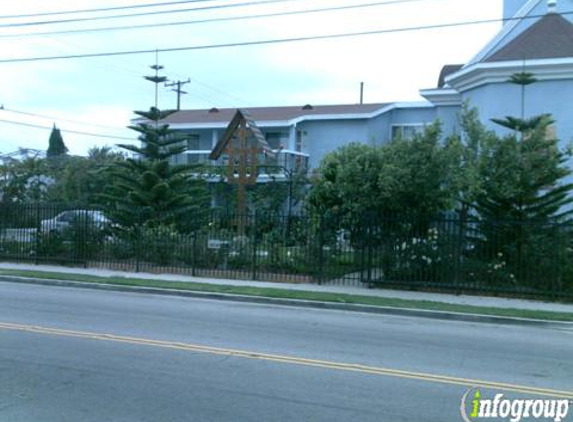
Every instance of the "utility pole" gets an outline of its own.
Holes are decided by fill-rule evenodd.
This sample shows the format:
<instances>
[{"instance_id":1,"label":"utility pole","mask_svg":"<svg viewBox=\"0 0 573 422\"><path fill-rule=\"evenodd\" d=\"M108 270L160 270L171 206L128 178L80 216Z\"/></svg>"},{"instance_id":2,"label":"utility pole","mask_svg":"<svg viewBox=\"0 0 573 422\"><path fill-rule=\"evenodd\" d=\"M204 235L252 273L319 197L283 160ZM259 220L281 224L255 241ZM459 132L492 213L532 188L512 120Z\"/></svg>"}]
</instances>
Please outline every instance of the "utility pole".
<instances>
[{"instance_id":1,"label":"utility pole","mask_svg":"<svg viewBox=\"0 0 573 422\"><path fill-rule=\"evenodd\" d=\"M181 110L180 109L181 101L181 95L188 94L187 92L182 90L182 86L186 84L190 83L190 79L187 79L187 81L178 81L167 84L166 82L165 87L171 87L176 86L177 88L171 90L177 93L177 111Z\"/></svg>"}]
</instances>

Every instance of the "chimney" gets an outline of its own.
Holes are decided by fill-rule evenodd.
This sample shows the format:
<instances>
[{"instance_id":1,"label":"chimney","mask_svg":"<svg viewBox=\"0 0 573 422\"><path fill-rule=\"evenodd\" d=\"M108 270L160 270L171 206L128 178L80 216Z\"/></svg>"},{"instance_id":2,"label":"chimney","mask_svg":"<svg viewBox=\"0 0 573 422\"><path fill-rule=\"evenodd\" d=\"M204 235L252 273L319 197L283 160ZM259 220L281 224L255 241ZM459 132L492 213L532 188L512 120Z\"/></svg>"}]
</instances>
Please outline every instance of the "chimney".
<instances>
[{"instance_id":1,"label":"chimney","mask_svg":"<svg viewBox=\"0 0 573 422\"><path fill-rule=\"evenodd\" d=\"M548 0L548 13L551 14L556 13L557 11L557 0Z\"/></svg>"},{"instance_id":2,"label":"chimney","mask_svg":"<svg viewBox=\"0 0 573 422\"><path fill-rule=\"evenodd\" d=\"M364 82L361 82L360 85L360 105L364 104L363 103L364 95Z\"/></svg>"}]
</instances>

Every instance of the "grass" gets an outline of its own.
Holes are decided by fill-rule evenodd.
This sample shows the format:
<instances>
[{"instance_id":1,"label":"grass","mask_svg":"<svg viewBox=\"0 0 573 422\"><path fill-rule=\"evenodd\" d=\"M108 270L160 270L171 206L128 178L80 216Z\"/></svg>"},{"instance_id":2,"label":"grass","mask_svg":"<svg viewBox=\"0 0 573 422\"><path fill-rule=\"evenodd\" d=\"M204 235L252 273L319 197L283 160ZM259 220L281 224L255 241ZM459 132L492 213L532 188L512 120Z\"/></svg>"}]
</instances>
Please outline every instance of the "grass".
<instances>
[{"instance_id":1,"label":"grass","mask_svg":"<svg viewBox=\"0 0 573 422\"><path fill-rule=\"evenodd\" d=\"M489 307L452 304L430 301L421 301L324 292L314 292L276 288L224 285L204 283L197 283L121 277L103 277L90 275L24 270L0 269L0 275L36 278L52 280L62 280L89 283L102 283L112 285L174 289L186 291L235 294L259 297L263 297L306 300L339 303L355 304L423 310L451 312L495 316L525 318L552 321L558 321L573 322L573 313Z\"/></svg>"}]
</instances>

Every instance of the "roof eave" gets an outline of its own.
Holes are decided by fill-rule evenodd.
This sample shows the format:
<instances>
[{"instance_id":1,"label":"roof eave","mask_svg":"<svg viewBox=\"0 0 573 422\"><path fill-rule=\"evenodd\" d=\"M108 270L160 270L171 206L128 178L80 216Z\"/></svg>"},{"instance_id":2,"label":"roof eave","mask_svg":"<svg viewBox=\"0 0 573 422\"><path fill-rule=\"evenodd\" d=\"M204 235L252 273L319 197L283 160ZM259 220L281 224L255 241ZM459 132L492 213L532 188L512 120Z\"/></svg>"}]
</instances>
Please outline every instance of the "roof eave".
<instances>
[{"instance_id":1,"label":"roof eave","mask_svg":"<svg viewBox=\"0 0 573 422\"><path fill-rule=\"evenodd\" d=\"M265 128L276 127L291 127L306 121L343 120L365 120L374 118L395 109L404 108L430 108L434 106L428 101L418 101L416 102L396 102L387 104L374 111L366 113L343 113L313 114L298 116L288 120L257 120L257 126ZM169 123L170 128L180 130L223 129L228 128L229 122L221 121L215 122L201 122Z\"/></svg>"},{"instance_id":2,"label":"roof eave","mask_svg":"<svg viewBox=\"0 0 573 422\"><path fill-rule=\"evenodd\" d=\"M506 82L512 74L523 71L524 65L523 60L512 60L514 61L492 62L484 62L475 64L463 69L455 74L449 76L446 80L447 84L456 90L461 93L478 87L486 84ZM549 80L554 80L573 79L573 57L568 58L548 59L534 59L526 61L526 67L527 71L535 74L536 79L540 81Z\"/></svg>"},{"instance_id":3,"label":"roof eave","mask_svg":"<svg viewBox=\"0 0 573 422\"><path fill-rule=\"evenodd\" d=\"M420 89L419 94L425 98L433 104L437 106L458 106L462 104L462 97L460 93L456 90L452 88L435 88L431 89Z\"/></svg>"}]
</instances>

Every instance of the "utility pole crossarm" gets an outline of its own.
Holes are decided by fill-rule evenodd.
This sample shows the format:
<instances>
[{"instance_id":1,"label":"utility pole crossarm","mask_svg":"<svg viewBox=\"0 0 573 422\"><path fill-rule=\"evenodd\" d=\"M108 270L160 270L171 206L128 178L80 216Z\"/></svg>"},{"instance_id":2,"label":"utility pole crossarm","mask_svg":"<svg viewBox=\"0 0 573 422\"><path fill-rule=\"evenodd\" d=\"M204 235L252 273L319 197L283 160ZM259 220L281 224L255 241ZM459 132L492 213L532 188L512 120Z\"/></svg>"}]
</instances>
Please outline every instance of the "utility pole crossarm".
<instances>
[{"instance_id":1,"label":"utility pole crossarm","mask_svg":"<svg viewBox=\"0 0 573 422\"><path fill-rule=\"evenodd\" d=\"M171 90L177 93L177 111L181 110L180 109L181 103L181 96L189 93L186 93L188 92L182 90L182 87L186 84L190 83L191 82L189 78L185 81L180 81L182 80L171 82L173 83L167 83L166 82L165 87L177 87Z\"/></svg>"}]
</instances>

